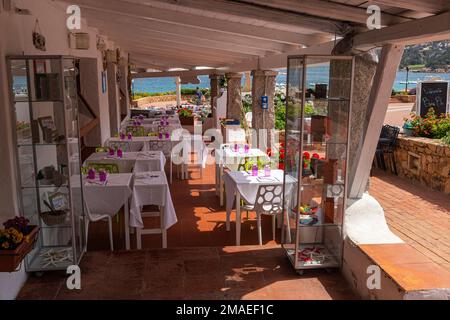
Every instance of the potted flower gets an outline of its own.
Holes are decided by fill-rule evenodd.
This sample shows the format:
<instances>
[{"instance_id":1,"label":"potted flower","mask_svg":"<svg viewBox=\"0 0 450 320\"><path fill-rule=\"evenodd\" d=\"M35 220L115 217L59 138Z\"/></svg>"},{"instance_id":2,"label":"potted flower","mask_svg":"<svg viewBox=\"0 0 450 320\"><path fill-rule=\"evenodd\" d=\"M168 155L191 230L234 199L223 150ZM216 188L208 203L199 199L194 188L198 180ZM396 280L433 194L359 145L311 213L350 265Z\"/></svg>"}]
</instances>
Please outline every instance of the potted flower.
<instances>
[{"instance_id":1,"label":"potted flower","mask_svg":"<svg viewBox=\"0 0 450 320\"><path fill-rule=\"evenodd\" d=\"M4 223L4 229L0 229L0 272L11 272L16 271L18 267L26 255L32 250L37 239L39 228L33 225L29 225L29 220L22 217L15 217L17 218L11 219Z\"/></svg>"},{"instance_id":2,"label":"potted flower","mask_svg":"<svg viewBox=\"0 0 450 320\"><path fill-rule=\"evenodd\" d=\"M194 120L193 111L190 109L186 107L179 109L177 112L179 116L181 126L182 125L194 125Z\"/></svg>"}]
</instances>

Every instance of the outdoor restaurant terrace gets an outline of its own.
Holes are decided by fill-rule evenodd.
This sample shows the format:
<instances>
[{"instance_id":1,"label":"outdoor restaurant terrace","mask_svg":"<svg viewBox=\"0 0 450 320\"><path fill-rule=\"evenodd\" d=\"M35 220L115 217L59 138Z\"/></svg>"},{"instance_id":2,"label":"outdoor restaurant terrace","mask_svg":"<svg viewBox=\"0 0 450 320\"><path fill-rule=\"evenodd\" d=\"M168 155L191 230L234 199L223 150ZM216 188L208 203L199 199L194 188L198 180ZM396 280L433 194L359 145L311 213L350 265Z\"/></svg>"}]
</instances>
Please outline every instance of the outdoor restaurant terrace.
<instances>
[{"instance_id":1,"label":"outdoor restaurant terrace","mask_svg":"<svg viewBox=\"0 0 450 320\"><path fill-rule=\"evenodd\" d=\"M315 299L449 299L450 291L448 240L450 204L446 190L450 153L439 141L430 148L440 155L443 179L436 191L409 184L397 176L394 151L379 147L390 142L385 124L392 90L405 46L450 39L450 1L395 0L310 0L296 1L274 0L79 0L63 1L3 0L0 6L0 134L5 140L1 158L0 221L8 229L16 227L25 240L10 244L0 238L0 299ZM170 78L176 90L170 102L154 98L133 99L133 86L141 79ZM78 265L82 273L82 289L66 288L67 269ZM183 84L198 85L200 76L209 76L209 89L183 96ZM434 211L428 224L416 229L413 222L424 218L412 208ZM380 267L380 286L370 286L368 280L372 266ZM391 176L374 167L374 156L386 171L385 158L394 163ZM277 93L276 78L282 69L286 71L286 86ZM275 113L278 96L285 112L281 120ZM252 95L247 110L243 104L243 91ZM418 163L398 156L408 168ZM450 113L448 100L442 113Z\"/></svg>"}]
</instances>

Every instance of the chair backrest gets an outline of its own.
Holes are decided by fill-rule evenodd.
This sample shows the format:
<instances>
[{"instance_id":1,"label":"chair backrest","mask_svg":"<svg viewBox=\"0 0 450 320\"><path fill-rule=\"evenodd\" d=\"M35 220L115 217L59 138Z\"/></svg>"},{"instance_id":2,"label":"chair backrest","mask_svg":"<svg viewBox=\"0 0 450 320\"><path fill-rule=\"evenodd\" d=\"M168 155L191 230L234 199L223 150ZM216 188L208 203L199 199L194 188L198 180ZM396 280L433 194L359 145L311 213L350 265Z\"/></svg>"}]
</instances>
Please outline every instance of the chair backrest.
<instances>
[{"instance_id":1,"label":"chair backrest","mask_svg":"<svg viewBox=\"0 0 450 320\"><path fill-rule=\"evenodd\" d=\"M145 130L144 126L127 126L126 128L126 132L127 134L131 132L133 136L145 136Z\"/></svg>"},{"instance_id":2,"label":"chair backrest","mask_svg":"<svg viewBox=\"0 0 450 320\"><path fill-rule=\"evenodd\" d=\"M96 153L101 153L110 151L109 150L109 148L107 147L97 147L95 150Z\"/></svg>"},{"instance_id":3,"label":"chair backrest","mask_svg":"<svg viewBox=\"0 0 450 320\"><path fill-rule=\"evenodd\" d=\"M398 127L388 125L384 125L380 136L382 138L389 139L389 145L388 143L389 148L393 149L396 146L398 137L400 130L400 128Z\"/></svg>"},{"instance_id":4,"label":"chair backrest","mask_svg":"<svg viewBox=\"0 0 450 320\"><path fill-rule=\"evenodd\" d=\"M283 185L260 185L257 192L257 196L255 201L254 208L255 211L261 214L272 215L280 214L283 209Z\"/></svg>"},{"instance_id":5,"label":"chair backrest","mask_svg":"<svg viewBox=\"0 0 450 320\"><path fill-rule=\"evenodd\" d=\"M148 141L149 151L162 151L163 153L166 157L170 157L172 149L172 142L169 140L156 140L152 141Z\"/></svg>"}]
</instances>

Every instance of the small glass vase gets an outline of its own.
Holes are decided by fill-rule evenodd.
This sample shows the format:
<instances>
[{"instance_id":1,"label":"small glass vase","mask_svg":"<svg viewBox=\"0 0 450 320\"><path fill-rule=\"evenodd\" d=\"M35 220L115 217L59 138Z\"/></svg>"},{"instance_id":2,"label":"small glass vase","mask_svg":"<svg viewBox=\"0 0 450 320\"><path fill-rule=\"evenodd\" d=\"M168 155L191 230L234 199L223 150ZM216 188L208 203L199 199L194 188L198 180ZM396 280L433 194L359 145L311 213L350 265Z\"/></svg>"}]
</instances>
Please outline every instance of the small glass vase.
<instances>
[{"instance_id":1,"label":"small glass vase","mask_svg":"<svg viewBox=\"0 0 450 320\"><path fill-rule=\"evenodd\" d=\"M258 167L255 163L252 167L252 176L258 176Z\"/></svg>"}]
</instances>

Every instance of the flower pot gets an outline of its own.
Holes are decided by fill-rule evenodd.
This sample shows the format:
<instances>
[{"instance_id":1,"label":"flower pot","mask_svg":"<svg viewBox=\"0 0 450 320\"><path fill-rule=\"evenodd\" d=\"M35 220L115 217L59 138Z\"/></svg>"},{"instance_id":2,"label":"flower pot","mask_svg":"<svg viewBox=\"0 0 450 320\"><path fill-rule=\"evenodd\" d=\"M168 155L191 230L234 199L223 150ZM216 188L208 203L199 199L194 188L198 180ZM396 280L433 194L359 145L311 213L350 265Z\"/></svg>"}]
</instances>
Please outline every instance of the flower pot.
<instances>
[{"instance_id":1,"label":"flower pot","mask_svg":"<svg viewBox=\"0 0 450 320\"><path fill-rule=\"evenodd\" d=\"M27 234L29 241L23 241L16 249L12 250L0 250L0 272L12 272L17 271L20 264L25 257L34 247L38 237L39 228L37 226L33 226L32 230Z\"/></svg>"},{"instance_id":2,"label":"flower pot","mask_svg":"<svg viewBox=\"0 0 450 320\"><path fill-rule=\"evenodd\" d=\"M48 226L55 226L60 225L65 223L68 212L61 210L60 210L52 212L50 211L42 212L41 211L40 216L44 223Z\"/></svg>"},{"instance_id":3,"label":"flower pot","mask_svg":"<svg viewBox=\"0 0 450 320\"><path fill-rule=\"evenodd\" d=\"M181 116L179 118L181 126L182 125L194 125L194 117L185 117Z\"/></svg>"}]
</instances>

